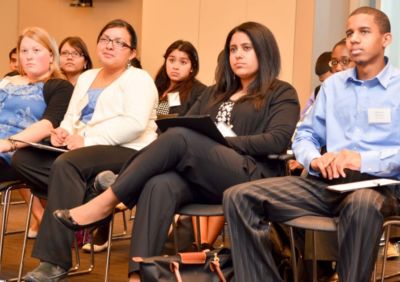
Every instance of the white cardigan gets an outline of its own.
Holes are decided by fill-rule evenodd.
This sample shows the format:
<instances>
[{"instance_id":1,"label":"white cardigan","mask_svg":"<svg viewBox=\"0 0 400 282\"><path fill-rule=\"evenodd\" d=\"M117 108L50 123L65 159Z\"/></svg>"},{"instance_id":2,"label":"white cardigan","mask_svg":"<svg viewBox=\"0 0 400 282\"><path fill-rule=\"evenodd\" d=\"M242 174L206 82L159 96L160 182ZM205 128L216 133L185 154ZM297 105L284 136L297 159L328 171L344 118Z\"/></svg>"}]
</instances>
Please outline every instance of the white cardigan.
<instances>
[{"instance_id":1,"label":"white cardigan","mask_svg":"<svg viewBox=\"0 0 400 282\"><path fill-rule=\"evenodd\" d=\"M104 88L97 101L92 118L87 124L80 122L81 112L88 102L88 90L92 84L101 69L95 69L89 70L80 75L76 85L66 113L60 127L64 128L71 134L76 133L84 137L84 146L97 145L118 145L139 150L151 143L157 136L156 131L157 127L155 123L158 100L158 92L152 79L148 73L140 69L130 67L118 78L105 88Z\"/></svg>"}]
</instances>

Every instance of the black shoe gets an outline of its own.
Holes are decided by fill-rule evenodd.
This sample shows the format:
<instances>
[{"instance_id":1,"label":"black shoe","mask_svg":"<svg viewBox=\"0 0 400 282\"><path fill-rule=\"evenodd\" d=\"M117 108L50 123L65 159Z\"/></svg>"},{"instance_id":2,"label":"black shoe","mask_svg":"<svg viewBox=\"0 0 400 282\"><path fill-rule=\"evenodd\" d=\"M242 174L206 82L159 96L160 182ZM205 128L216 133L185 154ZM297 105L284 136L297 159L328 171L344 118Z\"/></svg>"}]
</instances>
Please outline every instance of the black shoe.
<instances>
[{"instance_id":1,"label":"black shoe","mask_svg":"<svg viewBox=\"0 0 400 282\"><path fill-rule=\"evenodd\" d=\"M37 267L32 271L27 273L23 279L24 281L33 282L56 282L60 281L67 276L68 272L68 271L56 265L46 262L41 262L38 267Z\"/></svg>"},{"instance_id":2,"label":"black shoe","mask_svg":"<svg viewBox=\"0 0 400 282\"><path fill-rule=\"evenodd\" d=\"M74 231L78 231L87 228L95 227L99 225L105 224L111 220L112 214L100 220L89 224L81 225L74 221L75 220L71 217L70 212L67 208L62 210L57 210L53 212L53 216L60 222L68 228Z\"/></svg>"}]
</instances>

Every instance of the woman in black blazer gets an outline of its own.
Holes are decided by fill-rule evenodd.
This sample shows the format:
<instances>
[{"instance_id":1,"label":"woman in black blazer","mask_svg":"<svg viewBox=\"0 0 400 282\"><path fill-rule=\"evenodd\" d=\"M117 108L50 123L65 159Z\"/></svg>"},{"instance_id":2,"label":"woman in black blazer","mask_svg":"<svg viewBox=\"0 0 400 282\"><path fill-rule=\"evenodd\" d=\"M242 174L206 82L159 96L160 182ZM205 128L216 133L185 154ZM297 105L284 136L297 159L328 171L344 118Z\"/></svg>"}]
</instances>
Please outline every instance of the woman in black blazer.
<instances>
[{"instance_id":1,"label":"woman in black blazer","mask_svg":"<svg viewBox=\"0 0 400 282\"><path fill-rule=\"evenodd\" d=\"M216 84L201 95L188 114L193 115L208 114L215 121L230 129L236 134L226 138L228 145L222 145L204 135L186 128L178 127L169 129L150 145L131 158L120 172L116 182L102 194L82 206L69 210L59 210L54 213L55 217L70 229L77 229L89 226L110 215L115 205L122 201L129 208L137 206L131 246L131 256L147 257L159 254L167 237L168 230L175 212L182 206L193 202L215 204L221 204L224 191L233 185L256 179L281 175L284 169L279 161L267 159L268 154L285 153L299 116L299 104L295 89L289 84L277 79L280 69L280 57L278 47L274 37L268 28L256 22L246 22L236 27L229 33L225 43L223 71L219 72ZM138 281L139 265L130 261L129 273L131 281Z\"/></svg>"}]
</instances>

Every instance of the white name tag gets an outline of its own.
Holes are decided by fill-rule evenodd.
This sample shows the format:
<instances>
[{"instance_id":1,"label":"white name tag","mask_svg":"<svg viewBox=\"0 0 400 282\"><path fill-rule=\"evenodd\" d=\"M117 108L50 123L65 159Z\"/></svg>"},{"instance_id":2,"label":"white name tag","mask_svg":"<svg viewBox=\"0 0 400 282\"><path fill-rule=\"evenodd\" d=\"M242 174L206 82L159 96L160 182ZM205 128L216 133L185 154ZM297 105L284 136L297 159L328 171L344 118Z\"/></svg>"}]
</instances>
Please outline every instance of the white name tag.
<instances>
[{"instance_id":1,"label":"white name tag","mask_svg":"<svg viewBox=\"0 0 400 282\"><path fill-rule=\"evenodd\" d=\"M172 92L167 94L168 96L168 103L170 107L180 106L181 104L180 99L179 92Z\"/></svg>"},{"instance_id":2,"label":"white name tag","mask_svg":"<svg viewBox=\"0 0 400 282\"><path fill-rule=\"evenodd\" d=\"M373 109L368 109L368 122L369 124L380 123L391 123L391 110L388 108L377 108Z\"/></svg>"}]
</instances>

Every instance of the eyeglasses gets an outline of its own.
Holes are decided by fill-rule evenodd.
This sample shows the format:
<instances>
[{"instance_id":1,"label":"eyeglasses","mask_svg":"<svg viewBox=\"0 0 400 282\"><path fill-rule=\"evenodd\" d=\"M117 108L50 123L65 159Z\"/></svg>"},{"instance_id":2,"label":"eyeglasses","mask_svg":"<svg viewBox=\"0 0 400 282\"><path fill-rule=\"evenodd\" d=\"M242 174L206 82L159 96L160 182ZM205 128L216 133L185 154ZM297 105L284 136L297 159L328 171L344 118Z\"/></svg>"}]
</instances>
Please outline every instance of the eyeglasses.
<instances>
[{"instance_id":1,"label":"eyeglasses","mask_svg":"<svg viewBox=\"0 0 400 282\"><path fill-rule=\"evenodd\" d=\"M73 58L78 58L84 55L82 55L82 54L76 51L68 52L70 51L63 51L59 54L63 57L67 57L71 56Z\"/></svg>"},{"instance_id":2,"label":"eyeglasses","mask_svg":"<svg viewBox=\"0 0 400 282\"><path fill-rule=\"evenodd\" d=\"M114 48L119 49L127 48L132 49L132 47L120 39L116 38L117 39L113 39L106 37L100 37L98 43L104 46L107 46L110 42Z\"/></svg>"},{"instance_id":3,"label":"eyeglasses","mask_svg":"<svg viewBox=\"0 0 400 282\"><path fill-rule=\"evenodd\" d=\"M336 59L331 59L329 62L329 66L332 67L336 67L339 63L342 66L347 66L352 61L348 58L342 58L338 60Z\"/></svg>"}]
</instances>

